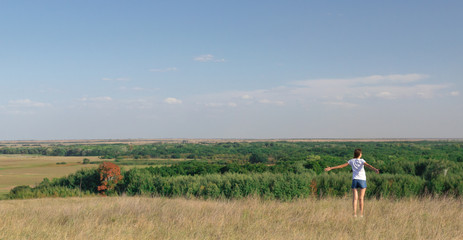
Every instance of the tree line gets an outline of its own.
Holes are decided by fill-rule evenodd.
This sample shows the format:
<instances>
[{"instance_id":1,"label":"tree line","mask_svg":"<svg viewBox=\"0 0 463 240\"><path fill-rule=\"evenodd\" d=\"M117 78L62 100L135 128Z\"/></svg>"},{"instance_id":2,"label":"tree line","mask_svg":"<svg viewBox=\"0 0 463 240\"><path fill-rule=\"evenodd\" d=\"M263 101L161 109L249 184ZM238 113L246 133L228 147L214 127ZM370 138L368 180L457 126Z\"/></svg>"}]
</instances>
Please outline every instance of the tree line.
<instances>
[{"instance_id":1,"label":"tree line","mask_svg":"<svg viewBox=\"0 0 463 240\"><path fill-rule=\"evenodd\" d=\"M296 161L305 160L309 155L318 156L324 159L331 159L344 160L352 155L353 148L363 148L366 160L371 162L386 163L393 161L416 161L422 159L443 159L455 162L463 162L463 141L437 141L387 142L282 142L244 142L210 143L195 144L191 143L158 143L141 145L125 144L73 145L0 147L0 154L34 154L48 156L98 156L104 159L114 159L118 157L136 159L151 158L174 159L197 159L220 160L232 162L248 161L252 153L256 157L260 157L271 163L282 161Z\"/></svg>"}]
</instances>

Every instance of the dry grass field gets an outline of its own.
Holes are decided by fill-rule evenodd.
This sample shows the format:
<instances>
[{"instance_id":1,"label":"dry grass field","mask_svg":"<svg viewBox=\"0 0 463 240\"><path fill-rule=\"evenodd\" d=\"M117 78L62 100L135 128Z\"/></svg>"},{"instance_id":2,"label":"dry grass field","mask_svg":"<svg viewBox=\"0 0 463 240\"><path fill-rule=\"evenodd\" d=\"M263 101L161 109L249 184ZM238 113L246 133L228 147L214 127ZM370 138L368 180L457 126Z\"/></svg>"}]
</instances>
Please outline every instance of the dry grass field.
<instances>
[{"instance_id":1,"label":"dry grass field","mask_svg":"<svg viewBox=\"0 0 463 240\"><path fill-rule=\"evenodd\" d=\"M350 199L302 199L291 202L263 201L256 199L249 199L225 201L214 201L160 198L118 197L113 198L95 197L91 198L12 200L0 201L0 239L176 239L391 239L463 239L463 201L454 199L407 199L398 201L388 200L367 200L365 218L352 218Z\"/></svg>"},{"instance_id":2,"label":"dry grass field","mask_svg":"<svg viewBox=\"0 0 463 240\"><path fill-rule=\"evenodd\" d=\"M57 177L62 177L75 172L80 169L86 167L94 167L98 166L90 164L86 165L81 164L84 158L85 157L58 157L50 156L28 155L0 155L0 195L6 194L13 187L21 185L35 185L41 182L45 178L51 179ZM98 157L86 157L93 161L99 160ZM65 162L67 164L55 164Z\"/></svg>"}]
</instances>

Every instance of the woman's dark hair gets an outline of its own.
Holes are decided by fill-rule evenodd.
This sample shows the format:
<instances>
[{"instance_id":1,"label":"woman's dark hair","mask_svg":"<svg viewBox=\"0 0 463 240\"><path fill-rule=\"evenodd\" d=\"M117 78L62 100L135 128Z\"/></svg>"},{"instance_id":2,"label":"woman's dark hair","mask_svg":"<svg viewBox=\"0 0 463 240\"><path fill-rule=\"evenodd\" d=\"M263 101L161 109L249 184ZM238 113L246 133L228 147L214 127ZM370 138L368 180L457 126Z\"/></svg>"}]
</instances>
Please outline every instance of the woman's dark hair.
<instances>
[{"instance_id":1,"label":"woman's dark hair","mask_svg":"<svg viewBox=\"0 0 463 240\"><path fill-rule=\"evenodd\" d=\"M354 158L358 158L362 152L362 150L360 149L355 149L354 152Z\"/></svg>"}]
</instances>

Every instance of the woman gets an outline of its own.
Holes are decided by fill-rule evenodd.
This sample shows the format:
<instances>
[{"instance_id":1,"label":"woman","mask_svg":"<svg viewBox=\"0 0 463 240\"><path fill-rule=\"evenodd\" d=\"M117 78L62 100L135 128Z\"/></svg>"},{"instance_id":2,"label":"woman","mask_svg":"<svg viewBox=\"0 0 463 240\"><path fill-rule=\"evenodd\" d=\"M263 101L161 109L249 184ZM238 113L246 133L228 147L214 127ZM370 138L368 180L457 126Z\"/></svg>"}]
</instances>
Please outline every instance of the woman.
<instances>
[{"instance_id":1,"label":"woman","mask_svg":"<svg viewBox=\"0 0 463 240\"><path fill-rule=\"evenodd\" d=\"M366 176L364 166L366 166L374 171L379 175L379 169L375 168L366 162L362 157L362 149L355 149L354 154L354 158L350 160L346 163L338 166L325 168L325 171L329 171L335 169L343 168L349 165L352 167L353 176L352 185L351 187L353 192L353 205L354 217L357 217L357 202L359 202L360 210L360 217L363 217L364 211L364 197L367 186L366 180Z\"/></svg>"}]
</instances>

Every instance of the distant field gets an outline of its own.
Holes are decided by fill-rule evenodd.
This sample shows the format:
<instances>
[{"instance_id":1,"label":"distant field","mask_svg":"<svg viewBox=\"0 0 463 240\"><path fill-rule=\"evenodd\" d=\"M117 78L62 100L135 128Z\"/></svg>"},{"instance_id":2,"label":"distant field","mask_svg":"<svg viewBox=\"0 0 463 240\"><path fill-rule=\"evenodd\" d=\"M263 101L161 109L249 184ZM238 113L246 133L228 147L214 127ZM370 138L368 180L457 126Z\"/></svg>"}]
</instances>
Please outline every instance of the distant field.
<instances>
[{"instance_id":1,"label":"distant field","mask_svg":"<svg viewBox=\"0 0 463 240\"><path fill-rule=\"evenodd\" d=\"M0 154L0 198L9 192L10 189L16 186L23 185L27 185L34 186L41 182L45 178L51 179L65 176L75 172L83 168L97 167L99 164L82 164L84 158L88 158L91 162L114 161L112 160L107 160L94 156L77 157L71 156L53 156L31 155L4 155ZM184 159L146 159L142 160L122 160L122 162L118 163L123 169L130 169L136 167L140 167L155 166L155 164L165 165L174 162L186 161Z\"/></svg>"},{"instance_id":2,"label":"distant field","mask_svg":"<svg viewBox=\"0 0 463 240\"><path fill-rule=\"evenodd\" d=\"M171 139L102 139L84 140L86 139L78 140L30 140L8 141L0 141L0 146L14 147L23 146L42 146L65 145L69 145L82 144L86 145L99 144L132 144L137 145L159 143L214 143L237 142L276 142L280 141L293 142L384 142L407 141L407 142L414 141L460 141L463 139L445 138L368 138L364 139L350 138L293 138L269 139L239 139L233 138L229 139L225 138L209 139L191 139L173 138Z\"/></svg>"},{"instance_id":3,"label":"distant field","mask_svg":"<svg viewBox=\"0 0 463 240\"><path fill-rule=\"evenodd\" d=\"M252 199L221 201L208 201L192 199L182 199L127 197L94 197L86 198L16 200L0 200L0 239L167 239L314 239L463 239L463 220L462 201L454 199L434 199L370 200L366 201L365 218L353 218L351 214L351 198L318 200L311 198L289 202L267 201Z\"/></svg>"},{"instance_id":4,"label":"distant field","mask_svg":"<svg viewBox=\"0 0 463 240\"><path fill-rule=\"evenodd\" d=\"M0 195L6 194L13 187L21 185L34 185L40 183L45 178L51 179L57 177L61 177L73 173L82 168L93 167L98 166L91 164L83 165L82 162L84 158L88 158L92 161L98 161L98 157L63 157L49 156L27 155L0 155ZM56 164L65 162L67 164Z\"/></svg>"}]
</instances>

